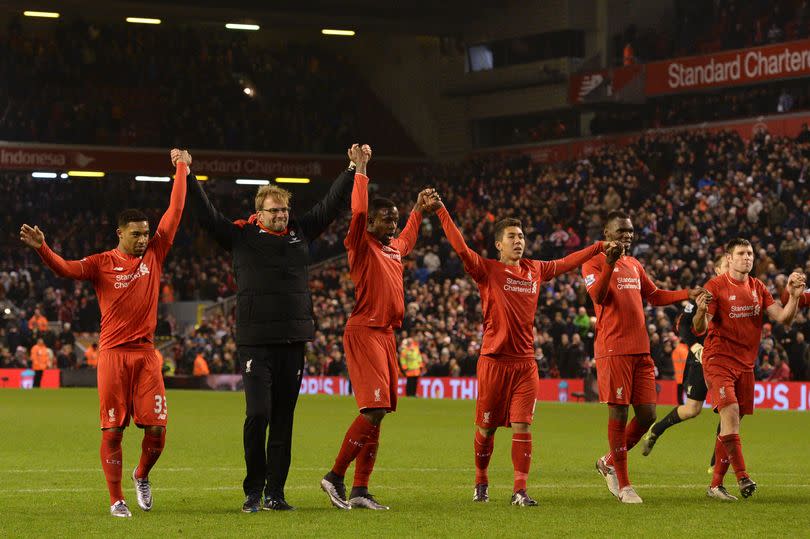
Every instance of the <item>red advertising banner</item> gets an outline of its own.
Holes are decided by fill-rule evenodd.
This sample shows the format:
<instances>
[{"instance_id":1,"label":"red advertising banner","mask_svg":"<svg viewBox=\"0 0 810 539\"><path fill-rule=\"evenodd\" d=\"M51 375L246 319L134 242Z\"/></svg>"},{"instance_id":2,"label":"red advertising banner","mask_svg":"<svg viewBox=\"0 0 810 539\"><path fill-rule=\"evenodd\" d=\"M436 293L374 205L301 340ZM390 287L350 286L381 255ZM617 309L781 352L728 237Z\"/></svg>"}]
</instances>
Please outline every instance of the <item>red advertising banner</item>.
<instances>
[{"instance_id":1,"label":"red advertising banner","mask_svg":"<svg viewBox=\"0 0 810 539\"><path fill-rule=\"evenodd\" d=\"M646 72L645 95L652 96L683 92L706 88L716 88L757 83L766 81L799 77L810 75L810 40L802 40L754 48L720 52L702 56L684 57L646 64Z\"/></svg>"},{"instance_id":2,"label":"red advertising banner","mask_svg":"<svg viewBox=\"0 0 810 539\"><path fill-rule=\"evenodd\" d=\"M755 388L755 406L760 409L791 410L805 411L810 409L810 382L757 382ZM448 378L420 377L416 396L421 398L438 399L471 400L476 398L478 390L477 378ZM553 402L583 401L584 379L541 379L537 400ZM350 395L350 383L345 377L303 377L300 394ZM673 381L657 381L658 405L677 405L677 384ZM399 395L404 397L406 380L403 376L399 380Z\"/></svg>"},{"instance_id":3,"label":"red advertising banner","mask_svg":"<svg viewBox=\"0 0 810 539\"><path fill-rule=\"evenodd\" d=\"M18 388L29 389L33 388L34 384L35 371L28 369L0 369L0 388ZM40 384L41 388L60 388L60 371L57 369L48 369L43 371L42 378Z\"/></svg>"},{"instance_id":4,"label":"red advertising banner","mask_svg":"<svg viewBox=\"0 0 810 539\"><path fill-rule=\"evenodd\" d=\"M72 170L101 171L107 173L126 173L156 175L168 175L172 172L167 149L129 148L0 142L0 169L28 171L65 172ZM309 155L271 154L198 150L192 151L194 160L193 168L196 173L215 177L272 179L280 177L334 178L349 164L345 156L329 155ZM375 156L375 175L384 178L398 178L414 168L423 164L422 160L396 159Z\"/></svg>"}]
</instances>

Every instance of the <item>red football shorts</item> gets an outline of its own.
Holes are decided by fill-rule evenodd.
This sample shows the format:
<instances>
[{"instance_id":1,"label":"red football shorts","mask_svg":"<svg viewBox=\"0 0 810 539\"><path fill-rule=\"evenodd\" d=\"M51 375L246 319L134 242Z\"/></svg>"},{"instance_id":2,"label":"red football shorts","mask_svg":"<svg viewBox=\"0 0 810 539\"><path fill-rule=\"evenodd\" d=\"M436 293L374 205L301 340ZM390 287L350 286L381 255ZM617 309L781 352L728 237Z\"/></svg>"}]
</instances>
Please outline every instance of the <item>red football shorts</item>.
<instances>
[{"instance_id":1,"label":"red football shorts","mask_svg":"<svg viewBox=\"0 0 810 539\"><path fill-rule=\"evenodd\" d=\"M378 408L396 411L399 367L397 357L397 348L393 330L389 328L377 328L357 326L350 326L345 329L343 342L352 389L360 410Z\"/></svg>"},{"instance_id":2,"label":"red football shorts","mask_svg":"<svg viewBox=\"0 0 810 539\"><path fill-rule=\"evenodd\" d=\"M649 354L635 354L633 355L622 355L597 358L596 363L600 403L604 403L621 405L640 404L655 404L657 400L657 395L655 383L655 368L653 360Z\"/></svg>"},{"instance_id":3,"label":"red football shorts","mask_svg":"<svg viewBox=\"0 0 810 539\"><path fill-rule=\"evenodd\" d=\"M519 361L494 359L486 356L480 356L477 367L478 391L476 406L476 425L483 428L509 427L513 423L532 423L539 386L538 366L534 360L523 360Z\"/></svg>"},{"instance_id":4,"label":"red football shorts","mask_svg":"<svg viewBox=\"0 0 810 539\"><path fill-rule=\"evenodd\" d=\"M719 410L736 402L739 406L740 416L753 414L754 408L754 398L755 378L752 370L739 370L710 360L704 363L704 375L714 409Z\"/></svg>"},{"instance_id":5,"label":"red football shorts","mask_svg":"<svg viewBox=\"0 0 810 539\"><path fill-rule=\"evenodd\" d=\"M153 349L122 348L100 350L98 357L97 375L100 412L101 428L128 427L131 416L137 426L167 426L167 408L161 361Z\"/></svg>"}]
</instances>

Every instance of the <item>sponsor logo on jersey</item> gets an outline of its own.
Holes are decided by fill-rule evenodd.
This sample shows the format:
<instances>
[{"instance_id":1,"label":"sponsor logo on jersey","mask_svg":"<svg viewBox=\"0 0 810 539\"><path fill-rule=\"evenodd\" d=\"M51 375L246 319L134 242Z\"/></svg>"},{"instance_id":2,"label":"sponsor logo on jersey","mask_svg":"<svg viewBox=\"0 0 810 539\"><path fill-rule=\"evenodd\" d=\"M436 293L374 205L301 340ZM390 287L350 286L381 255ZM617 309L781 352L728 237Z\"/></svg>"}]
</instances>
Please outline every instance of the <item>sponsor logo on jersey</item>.
<instances>
[{"instance_id":1,"label":"sponsor logo on jersey","mask_svg":"<svg viewBox=\"0 0 810 539\"><path fill-rule=\"evenodd\" d=\"M122 267L114 267L113 270L116 271L122 271L125 269Z\"/></svg>"},{"instance_id":2,"label":"sponsor logo on jersey","mask_svg":"<svg viewBox=\"0 0 810 539\"><path fill-rule=\"evenodd\" d=\"M120 289L129 287L131 283L145 275L149 275L150 271L148 267L145 263L141 262L138 268L134 273L125 275L115 275L115 281L114 288Z\"/></svg>"},{"instance_id":3,"label":"sponsor logo on jersey","mask_svg":"<svg viewBox=\"0 0 810 539\"><path fill-rule=\"evenodd\" d=\"M736 295L730 295L729 298L730 301L735 301L736 299Z\"/></svg>"},{"instance_id":4,"label":"sponsor logo on jersey","mask_svg":"<svg viewBox=\"0 0 810 539\"><path fill-rule=\"evenodd\" d=\"M594 284L596 278L594 274L587 274L584 279L587 288L588 288Z\"/></svg>"}]
</instances>

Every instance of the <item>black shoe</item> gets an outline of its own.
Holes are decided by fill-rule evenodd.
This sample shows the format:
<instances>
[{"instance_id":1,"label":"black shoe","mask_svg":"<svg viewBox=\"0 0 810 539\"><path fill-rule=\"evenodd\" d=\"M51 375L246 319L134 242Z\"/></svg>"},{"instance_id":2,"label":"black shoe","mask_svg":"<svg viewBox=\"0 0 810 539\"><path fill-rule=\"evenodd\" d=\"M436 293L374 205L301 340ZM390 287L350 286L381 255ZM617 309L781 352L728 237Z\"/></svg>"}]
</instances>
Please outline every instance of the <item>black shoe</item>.
<instances>
[{"instance_id":1,"label":"black shoe","mask_svg":"<svg viewBox=\"0 0 810 539\"><path fill-rule=\"evenodd\" d=\"M244 503L242 507L242 512L247 513L253 513L258 512L262 510L261 498L261 494L252 494L247 496Z\"/></svg>"},{"instance_id":2,"label":"black shoe","mask_svg":"<svg viewBox=\"0 0 810 539\"><path fill-rule=\"evenodd\" d=\"M740 489L740 492L743 498L747 498L751 496L755 491L757 486L755 482L749 477L744 477L738 481L738 485Z\"/></svg>"},{"instance_id":3,"label":"black shoe","mask_svg":"<svg viewBox=\"0 0 810 539\"><path fill-rule=\"evenodd\" d=\"M483 503L489 502L488 489L488 485L480 483L475 485L473 501L476 502L485 502Z\"/></svg>"},{"instance_id":4,"label":"black shoe","mask_svg":"<svg viewBox=\"0 0 810 539\"><path fill-rule=\"evenodd\" d=\"M269 497L265 496L263 505L262 509L266 510L281 511L288 511L295 510L295 507L289 505L283 497Z\"/></svg>"}]
</instances>

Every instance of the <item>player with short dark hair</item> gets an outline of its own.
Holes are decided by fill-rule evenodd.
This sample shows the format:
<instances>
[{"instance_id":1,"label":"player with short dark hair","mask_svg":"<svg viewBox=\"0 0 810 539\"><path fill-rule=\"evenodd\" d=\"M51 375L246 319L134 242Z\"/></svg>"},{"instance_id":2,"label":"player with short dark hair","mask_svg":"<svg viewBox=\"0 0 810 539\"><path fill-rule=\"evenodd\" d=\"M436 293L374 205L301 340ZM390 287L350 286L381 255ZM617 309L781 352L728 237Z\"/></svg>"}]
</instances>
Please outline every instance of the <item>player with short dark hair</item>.
<instances>
[{"instance_id":1,"label":"player with short dark hair","mask_svg":"<svg viewBox=\"0 0 810 539\"><path fill-rule=\"evenodd\" d=\"M704 287L713 296L707 311L696 314L693 323L697 333L707 331L703 356L705 377L713 405L720 415L721 428L715 444L715 464L712 482L707 491L707 496L725 501L737 500L723 487L723 480L729 466L733 467L741 495L745 498L750 497L756 489L756 484L747 473L739 434L741 417L754 412L754 367L760 342L765 312L774 322L790 325L798 309L799 298L805 289L805 276L797 272L791 273L787 284L789 298L784 307L774 301L765 284L760 280L749 275L753 267L754 253L751 243L747 239L738 238L727 242L725 250L729 266L728 273L712 278Z\"/></svg>"},{"instance_id":2,"label":"player with short dark hair","mask_svg":"<svg viewBox=\"0 0 810 539\"><path fill-rule=\"evenodd\" d=\"M76 260L67 261L51 250L45 241L44 233L37 226L21 225L20 238L25 244L36 250L46 265L61 277L91 281L96 291L102 316L97 370L102 440L100 452L102 467L108 486L112 515L116 517L131 517L121 486L123 432L132 418L137 426L144 429L141 459L132 474L139 506L145 511L150 511L153 502L148 475L164 449L167 418L167 405L160 361L154 348L153 339L156 326L162 265L168 253L181 220L186 194L186 178L192 158L187 152L171 150L179 156L168 210L164 214L152 239L147 217L142 211L132 209L121 212L117 218L119 243L115 249Z\"/></svg>"},{"instance_id":3,"label":"player with short dark hair","mask_svg":"<svg viewBox=\"0 0 810 539\"><path fill-rule=\"evenodd\" d=\"M521 221L513 218L501 219L494 227L495 246L499 254L499 260L486 259L470 249L440 199L436 196L437 214L450 244L462 260L466 272L476 281L480 292L484 322L483 342L477 369L478 386L474 446L476 474L473 502L489 502L488 467L494 447L494 435L498 427L512 427L512 458L514 473L512 504L519 506L536 506L537 502L527 494L527 481L531 463L532 447L531 427L539 385L538 367L535 358L533 331L535 314L542 283L574 269L602 251L606 244L599 242L559 260L546 261L524 258L525 239Z\"/></svg>"},{"instance_id":4,"label":"player with short dark hair","mask_svg":"<svg viewBox=\"0 0 810 539\"><path fill-rule=\"evenodd\" d=\"M411 252L417 239L426 197L432 190L422 191L399 237L395 237L399 220L399 212L394 202L385 198L374 198L369 205L367 168L372 152L368 144L361 147L354 145L349 156L356 165L351 201L352 217L345 241L351 278L355 286L355 305L346 325L343 342L352 387L360 412L347 431L332 469L321 480L321 486L335 508L346 510L357 508L388 510L387 506L380 504L367 489L377 455L381 424L386 414L396 410L399 366L394 330L401 327L404 316L404 294L402 258ZM350 496L346 497L344 476L351 461L355 461L354 481Z\"/></svg>"},{"instance_id":5,"label":"player with short dark hair","mask_svg":"<svg viewBox=\"0 0 810 539\"><path fill-rule=\"evenodd\" d=\"M655 421L655 408L657 397L655 385L654 363L650 355L650 345L643 304L643 299L653 305L666 305L690 299L694 300L704 291L700 288L674 291L661 290L650 280L640 262L629 254L634 234L633 222L625 212L614 211L608 214L604 230L605 240L617 242L617 247L595 257L583 265L582 272L588 292L594 304L597 318L595 352L600 402L607 403L609 408L608 433L610 451L596 462L597 471L603 476L611 493L623 503L641 503L642 501L630 483L627 470L627 453ZM636 415L627 425L628 409L632 403Z\"/></svg>"}]
</instances>

